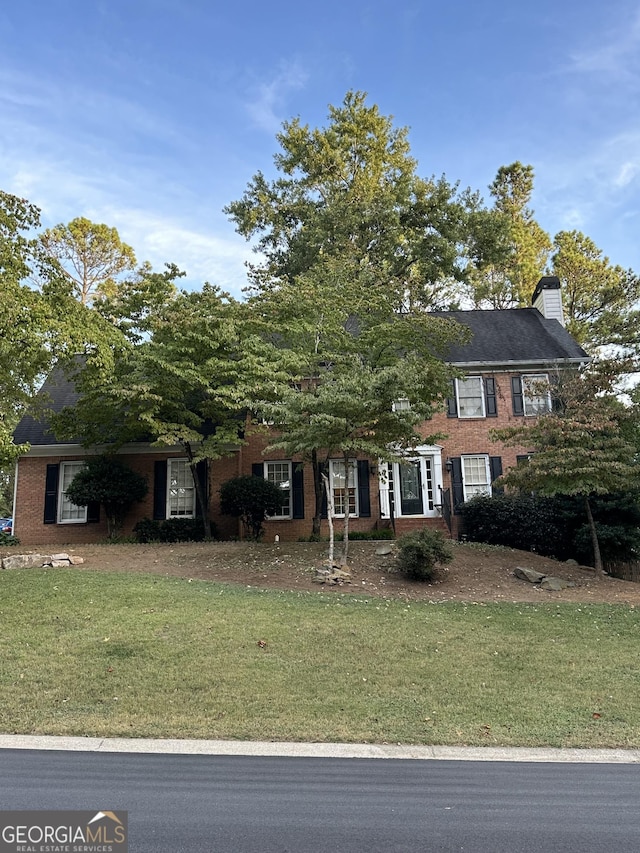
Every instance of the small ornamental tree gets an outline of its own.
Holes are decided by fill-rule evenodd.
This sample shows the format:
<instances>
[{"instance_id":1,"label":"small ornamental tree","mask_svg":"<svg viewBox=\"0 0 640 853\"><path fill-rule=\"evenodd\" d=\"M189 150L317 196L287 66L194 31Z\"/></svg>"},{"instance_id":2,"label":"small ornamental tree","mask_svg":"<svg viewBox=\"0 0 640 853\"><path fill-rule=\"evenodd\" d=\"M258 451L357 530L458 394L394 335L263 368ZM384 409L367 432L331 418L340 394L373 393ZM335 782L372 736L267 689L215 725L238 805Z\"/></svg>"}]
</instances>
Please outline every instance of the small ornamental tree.
<instances>
[{"instance_id":1,"label":"small ornamental tree","mask_svg":"<svg viewBox=\"0 0 640 853\"><path fill-rule=\"evenodd\" d=\"M270 481L259 477L247 475L231 479L225 482L220 488L221 506L221 513L241 518L246 535L258 542L264 532L263 523L267 517L279 511L282 505L282 493L279 487Z\"/></svg>"},{"instance_id":2,"label":"small ornamental tree","mask_svg":"<svg viewBox=\"0 0 640 853\"><path fill-rule=\"evenodd\" d=\"M107 520L107 527L109 539L117 537L127 513L133 504L143 499L148 490L146 479L126 466L118 458L105 455L90 458L83 469L75 476L67 489L67 497L78 506L86 506L90 503L97 502L103 507Z\"/></svg>"},{"instance_id":3,"label":"small ornamental tree","mask_svg":"<svg viewBox=\"0 0 640 853\"><path fill-rule=\"evenodd\" d=\"M640 486L640 463L636 448L628 437L634 417L634 408L626 408L617 397L617 382L623 372L629 372L633 367L632 363L612 360L595 363L585 371L559 381L555 393L557 401L556 410L524 425L493 431L493 437L508 444L526 448L530 454L527 463L512 468L500 480L507 487L544 496L569 495L579 497L583 504L592 547L596 577L602 576L603 566L597 529L591 505L593 497L611 495Z\"/></svg>"}]
</instances>

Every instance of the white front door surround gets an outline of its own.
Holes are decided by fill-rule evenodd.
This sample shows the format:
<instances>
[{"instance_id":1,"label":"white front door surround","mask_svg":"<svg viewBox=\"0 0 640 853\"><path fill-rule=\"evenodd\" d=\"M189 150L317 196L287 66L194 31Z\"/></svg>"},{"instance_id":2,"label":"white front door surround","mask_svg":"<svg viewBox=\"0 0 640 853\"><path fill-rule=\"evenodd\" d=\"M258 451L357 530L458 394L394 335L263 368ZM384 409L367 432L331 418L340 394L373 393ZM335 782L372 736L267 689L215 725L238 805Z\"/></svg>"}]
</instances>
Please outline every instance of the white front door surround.
<instances>
[{"instance_id":1,"label":"white front door surround","mask_svg":"<svg viewBox=\"0 0 640 853\"><path fill-rule=\"evenodd\" d=\"M442 447L424 445L416 448L401 462L387 463L382 461L379 465L379 486L381 518L401 518L406 517L421 518L438 517L440 513L440 488L443 484L442 471Z\"/></svg>"}]
</instances>

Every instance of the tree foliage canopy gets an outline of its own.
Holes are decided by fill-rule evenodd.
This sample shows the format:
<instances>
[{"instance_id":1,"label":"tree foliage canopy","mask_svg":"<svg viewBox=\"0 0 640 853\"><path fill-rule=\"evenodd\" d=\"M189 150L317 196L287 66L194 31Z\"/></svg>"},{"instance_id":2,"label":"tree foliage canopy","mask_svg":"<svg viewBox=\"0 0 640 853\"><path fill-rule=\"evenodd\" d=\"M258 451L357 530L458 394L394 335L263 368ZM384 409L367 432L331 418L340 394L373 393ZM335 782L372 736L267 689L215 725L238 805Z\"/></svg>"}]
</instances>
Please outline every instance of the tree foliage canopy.
<instances>
[{"instance_id":1,"label":"tree foliage canopy","mask_svg":"<svg viewBox=\"0 0 640 853\"><path fill-rule=\"evenodd\" d=\"M640 462L636 446L630 441L630 422L635 421L635 409L624 407L617 395L616 380L629 366L616 361L594 363L584 371L569 377L560 377L555 391L558 401L556 410L525 425L494 431L494 437L507 443L525 448L530 454L528 461L509 470L501 479L504 484L515 489L537 493L542 496L577 495L583 498L592 536L596 569L602 570L595 525L592 517L589 499L591 495L607 495L640 487Z\"/></svg>"},{"instance_id":2,"label":"tree foliage canopy","mask_svg":"<svg viewBox=\"0 0 640 853\"><path fill-rule=\"evenodd\" d=\"M116 228L94 222L84 217L79 217L66 224L59 224L42 232L39 237L39 243L46 254L57 261L61 269L71 285L74 296L84 305L90 305L94 300L115 294L118 286L117 281L121 274L135 270L136 260L133 249L121 240Z\"/></svg>"}]
</instances>

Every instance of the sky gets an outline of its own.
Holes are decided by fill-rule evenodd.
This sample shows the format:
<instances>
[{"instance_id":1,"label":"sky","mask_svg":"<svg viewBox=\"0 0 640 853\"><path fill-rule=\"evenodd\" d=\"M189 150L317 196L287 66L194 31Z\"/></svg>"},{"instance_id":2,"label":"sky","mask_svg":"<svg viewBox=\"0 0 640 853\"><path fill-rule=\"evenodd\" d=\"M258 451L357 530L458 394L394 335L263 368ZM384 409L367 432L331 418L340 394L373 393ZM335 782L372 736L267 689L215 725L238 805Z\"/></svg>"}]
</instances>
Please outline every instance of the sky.
<instances>
[{"instance_id":1,"label":"sky","mask_svg":"<svg viewBox=\"0 0 640 853\"><path fill-rule=\"evenodd\" d=\"M172 261L188 274L180 285L197 288L206 280L238 296L246 284L245 262L252 257L250 244L237 234L222 208L240 197L257 170L275 178L276 135L285 121L297 117L312 127L326 126L328 106L341 104L348 90L362 90L397 127L408 127L411 152L423 177L446 175L448 180L481 192L488 202L488 188L500 166L519 160L535 167L535 187L531 205L541 226L553 236L560 230L581 229L614 263L640 271L640 6L639 0L448 0L325 0L321 3L287 0L23 0L0 8L0 189L28 199L40 208L43 228L81 216L116 227L122 239L157 269Z\"/></svg>"}]
</instances>

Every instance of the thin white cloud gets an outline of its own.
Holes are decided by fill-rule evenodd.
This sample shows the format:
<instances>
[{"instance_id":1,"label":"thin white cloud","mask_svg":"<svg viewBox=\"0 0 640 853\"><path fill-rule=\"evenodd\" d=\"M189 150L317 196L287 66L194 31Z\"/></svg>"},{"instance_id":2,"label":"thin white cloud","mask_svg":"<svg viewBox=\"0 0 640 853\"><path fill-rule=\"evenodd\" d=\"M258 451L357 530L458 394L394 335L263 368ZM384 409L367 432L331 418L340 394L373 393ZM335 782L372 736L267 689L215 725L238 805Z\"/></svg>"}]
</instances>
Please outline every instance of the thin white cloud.
<instances>
[{"instance_id":1,"label":"thin white cloud","mask_svg":"<svg viewBox=\"0 0 640 853\"><path fill-rule=\"evenodd\" d=\"M582 49L571 54L571 68L574 72L603 75L623 83L636 85L640 82L638 56L640 48L640 10L636 10L630 21L621 21L607 33L597 35L597 41Z\"/></svg>"},{"instance_id":2,"label":"thin white cloud","mask_svg":"<svg viewBox=\"0 0 640 853\"><path fill-rule=\"evenodd\" d=\"M121 237L133 246L139 261L147 260L158 270L162 269L165 263L174 263L188 275L178 281L179 286L200 288L205 281L218 285L238 298L246 282L245 262L256 257L244 240L230 231L229 237L217 231L190 227L167 216L151 214L147 211L130 207L124 208L106 206L93 212L89 218L103 220L117 227Z\"/></svg>"},{"instance_id":3,"label":"thin white cloud","mask_svg":"<svg viewBox=\"0 0 640 853\"><path fill-rule=\"evenodd\" d=\"M271 81L260 83L257 87L257 92L253 99L247 104L247 110L251 118L256 125L270 134L277 133L281 128L283 120L288 117L285 113L286 96L291 92L303 88L308 78L307 74L297 61L291 62L282 62L279 69Z\"/></svg>"}]
</instances>

